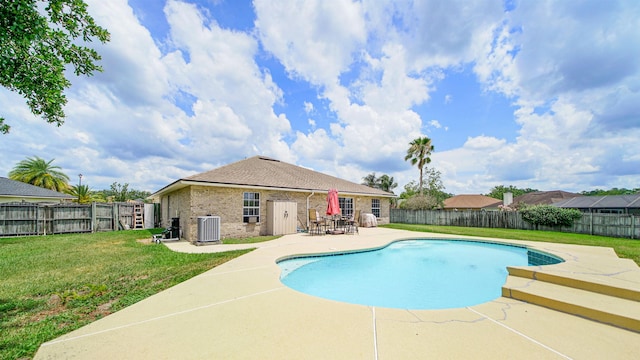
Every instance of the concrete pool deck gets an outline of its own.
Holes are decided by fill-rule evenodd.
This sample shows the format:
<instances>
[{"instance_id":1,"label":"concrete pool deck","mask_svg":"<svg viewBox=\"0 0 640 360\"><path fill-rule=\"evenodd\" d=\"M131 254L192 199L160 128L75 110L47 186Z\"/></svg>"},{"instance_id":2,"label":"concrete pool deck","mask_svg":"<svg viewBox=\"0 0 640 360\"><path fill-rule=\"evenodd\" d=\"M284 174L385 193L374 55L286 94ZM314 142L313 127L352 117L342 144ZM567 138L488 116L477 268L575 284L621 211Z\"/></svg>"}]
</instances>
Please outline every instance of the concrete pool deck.
<instances>
[{"instance_id":1,"label":"concrete pool deck","mask_svg":"<svg viewBox=\"0 0 640 360\"><path fill-rule=\"evenodd\" d=\"M291 290L279 281L280 270L275 260L291 255L330 252L378 247L395 240L413 238L466 238L470 237L403 231L384 228L361 228L359 235L312 236L305 234L288 235L269 242L245 245L217 245L195 246L186 242L166 243L173 251L192 252L217 252L240 248L258 248L253 251L61 337L41 345L35 359L373 359L598 359L634 359L640 357L640 333L506 297L470 307L444 310L402 310L349 304L318 298ZM640 293L640 268L630 260L619 258L608 248L494 239L500 242L522 244L563 257L566 263L537 268L536 274L560 274L565 278L613 285L615 289L627 289L631 294ZM620 306L633 313L640 311L639 300L629 300L620 304L614 303L610 307ZM566 296L585 297L569 289Z\"/></svg>"}]
</instances>

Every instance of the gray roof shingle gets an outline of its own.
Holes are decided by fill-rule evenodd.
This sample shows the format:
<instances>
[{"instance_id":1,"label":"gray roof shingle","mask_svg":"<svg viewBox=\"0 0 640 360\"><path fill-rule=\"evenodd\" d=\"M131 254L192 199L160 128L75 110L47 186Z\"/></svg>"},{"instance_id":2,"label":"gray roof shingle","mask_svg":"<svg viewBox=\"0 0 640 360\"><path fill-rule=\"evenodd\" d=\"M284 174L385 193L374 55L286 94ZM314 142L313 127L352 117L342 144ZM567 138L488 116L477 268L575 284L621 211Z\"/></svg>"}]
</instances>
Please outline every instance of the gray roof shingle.
<instances>
[{"instance_id":1,"label":"gray roof shingle","mask_svg":"<svg viewBox=\"0 0 640 360\"><path fill-rule=\"evenodd\" d=\"M588 208L598 209L609 208L607 209L640 208L640 194L635 194L633 195L616 195L594 196L584 196L572 198L561 202L555 203L553 205L558 207L565 208L590 209Z\"/></svg>"},{"instance_id":2,"label":"gray roof shingle","mask_svg":"<svg viewBox=\"0 0 640 360\"><path fill-rule=\"evenodd\" d=\"M541 191L528 193L518 196L513 199L514 204L522 203L530 205L549 204L576 197L580 197L584 195L558 190L552 191Z\"/></svg>"},{"instance_id":3,"label":"gray roof shingle","mask_svg":"<svg viewBox=\"0 0 640 360\"><path fill-rule=\"evenodd\" d=\"M69 195L21 182L9 179L4 177L0 177L0 196L24 197L39 198L66 199L73 199L73 197Z\"/></svg>"},{"instance_id":4,"label":"gray roof shingle","mask_svg":"<svg viewBox=\"0 0 640 360\"><path fill-rule=\"evenodd\" d=\"M394 197L394 194L378 189L355 183L308 169L263 156L256 156L236 162L205 172L181 179L159 190L155 195L163 193L175 184L182 181L195 182L200 182L204 184L213 184L284 189L307 191L326 191L331 188L336 188L340 192L387 197Z\"/></svg>"}]
</instances>

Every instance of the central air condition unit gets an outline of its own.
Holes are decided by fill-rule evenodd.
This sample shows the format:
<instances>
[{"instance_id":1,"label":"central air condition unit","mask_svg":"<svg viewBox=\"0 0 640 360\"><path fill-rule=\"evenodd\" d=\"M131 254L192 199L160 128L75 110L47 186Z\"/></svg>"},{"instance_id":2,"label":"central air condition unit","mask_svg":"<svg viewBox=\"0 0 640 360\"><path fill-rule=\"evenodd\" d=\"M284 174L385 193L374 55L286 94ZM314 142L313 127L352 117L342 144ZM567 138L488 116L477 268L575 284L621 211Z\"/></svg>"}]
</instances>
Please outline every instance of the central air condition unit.
<instances>
[{"instance_id":1,"label":"central air condition unit","mask_svg":"<svg viewBox=\"0 0 640 360\"><path fill-rule=\"evenodd\" d=\"M221 241L220 236L220 216L202 216L197 218L197 243L218 243Z\"/></svg>"}]
</instances>

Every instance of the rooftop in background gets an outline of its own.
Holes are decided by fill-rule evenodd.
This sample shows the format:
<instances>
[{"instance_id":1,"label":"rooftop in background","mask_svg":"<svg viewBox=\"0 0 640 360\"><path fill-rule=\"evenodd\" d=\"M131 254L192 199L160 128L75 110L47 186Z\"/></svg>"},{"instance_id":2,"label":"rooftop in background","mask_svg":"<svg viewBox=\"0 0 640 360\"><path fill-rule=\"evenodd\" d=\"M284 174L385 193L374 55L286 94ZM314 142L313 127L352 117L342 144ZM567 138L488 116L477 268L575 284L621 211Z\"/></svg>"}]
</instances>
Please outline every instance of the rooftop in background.
<instances>
[{"instance_id":1,"label":"rooftop in background","mask_svg":"<svg viewBox=\"0 0 640 360\"><path fill-rule=\"evenodd\" d=\"M570 199L576 197L580 197L584 195L558 190L552 191L540 191L528 193L518 196L513 199L513 204L517 204L521 203L530 205L549 204L555 203L566 199Z\"/></svg>"},{"instance_id":2,"label":"rooftop in background","mask_svg":"<svg viewBox=\"0 0 640 360\"><path fill-rule=\"evenodd\" d=\"M18 197L27 198L48 199L57 200L74 199L74 197L69 195L18 181L12 180L4 177L0 177L0 197L20 198Z\"/></svg>"},{"instance_id":3,"label":"rooftop in background","mask_svg":"<svg viewBox=\"0 0 640 360\"><path fill-rule=\"evenodd\" d=\"M316 192L326 192L333 187L341 193L356 195L360 194L364 195L386 197L394 197L394 194L378 189L355 183L298 166L263 156L255 156L250 158L235 162L215 169L178 180L168 185L156 192L151 196L158 196L166 192L175 190L190 185L246 187L253 187L293 191Z\"/></svg>"},{"instance_id":4,"label":"rooftop in background","mask_svg":"<svg viewBox=\"0 0 640 360\"><path fill-rule=\"evenodd\" d=\"M461 210L472 209L477 209L496 208L503 203L502 201L494 198L483 195L477 194L468 194L464 195L457 195L447 199L444 202L444 209L448 210L457 209Z\"/></svg>"},{"instance_id":5,"label":"rooftop in background","mask_svg":"<svg viewBox=\"0 0 640 360\"><path fill-rule=\"evenodd\" d=\"M632 195L616 195L594 196L582 196L573 198L553 204L555 206L563 208L572 208L584 210L590 210L594 212L602 212L602 210L614 210L619 209L626 213L631 212L635 213L639 211L628 211L631 210L640 210L640 194L636 194Z\"/></svg>"}]
</instances>

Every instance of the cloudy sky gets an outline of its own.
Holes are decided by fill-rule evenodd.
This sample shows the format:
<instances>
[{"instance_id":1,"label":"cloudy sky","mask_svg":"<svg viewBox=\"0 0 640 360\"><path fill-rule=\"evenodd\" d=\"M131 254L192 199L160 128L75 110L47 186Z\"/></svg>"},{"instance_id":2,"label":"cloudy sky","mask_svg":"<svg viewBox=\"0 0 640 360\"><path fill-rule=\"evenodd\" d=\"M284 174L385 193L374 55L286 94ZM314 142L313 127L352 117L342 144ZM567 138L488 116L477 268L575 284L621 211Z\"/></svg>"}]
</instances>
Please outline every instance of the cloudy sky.
<instances>
[{"instance_id":1,"label":"cloudy sky","mask_svg":"<svg viewBox=\"0 0 640 360\"><path fill-rule=\"evenodd\" d=\"M31 115L22 98L0 87L0 110L12 128L10 135L0 135L0 176L6 176L17 162L31 155L54 160L76 183L81 172L83 183L98 191L115 181L152 192L177 179L256 155L265 155L357 182L371 172L393 176L400 184L395 193L400 194L405 183L418 178L418 170L403 159L411 139L430 136L435 147L431 165L441 172L446 191L456 194L487 193L493 186L504 184L548 190L580 191L601 188L640 186L640 1L513 1L479 0L475 1L317 0L291 1L249 0L108 0L89 0L89 10L99 24L111 31L111 42L94 45L101 55L104 72L89 78L71 77L65 124L59 128Z\"/></svg>"}]
</instances>

